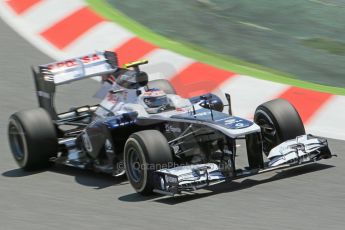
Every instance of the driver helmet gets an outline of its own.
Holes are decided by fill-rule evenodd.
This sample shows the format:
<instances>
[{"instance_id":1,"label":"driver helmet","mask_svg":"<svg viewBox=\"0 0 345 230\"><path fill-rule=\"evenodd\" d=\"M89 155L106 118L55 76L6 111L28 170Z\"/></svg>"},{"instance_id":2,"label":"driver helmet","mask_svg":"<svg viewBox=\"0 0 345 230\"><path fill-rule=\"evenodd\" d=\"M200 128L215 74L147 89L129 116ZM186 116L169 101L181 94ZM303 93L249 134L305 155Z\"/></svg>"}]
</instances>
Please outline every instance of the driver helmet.
<instances>
[{"instance_id":1,"label":"driver helmet","mask_svg":"<svg viewBox=\"0 0 345 230\"><path fill-rule=\"evenodd\" d=\"M146 108L150 109L155 108L159 108L165 105L167 105L169 104L167 96L165 92L161 90L157 89L150 89L142 93L142 100L145 105Z\"/></svg>"}]
</instances>

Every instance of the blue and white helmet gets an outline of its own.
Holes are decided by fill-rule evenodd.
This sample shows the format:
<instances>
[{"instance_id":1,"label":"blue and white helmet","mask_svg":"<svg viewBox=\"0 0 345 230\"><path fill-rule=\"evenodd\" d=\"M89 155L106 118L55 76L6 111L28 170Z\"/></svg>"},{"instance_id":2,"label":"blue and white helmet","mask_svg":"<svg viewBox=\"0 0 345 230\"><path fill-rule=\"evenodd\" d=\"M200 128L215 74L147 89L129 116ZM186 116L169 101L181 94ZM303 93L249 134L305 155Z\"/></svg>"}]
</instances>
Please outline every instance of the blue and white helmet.
<instances>
[{"instance_id":1,"label":"blue and white helmet","mask_svg":"<svg viewBox=\"0 0 345 230\"><path fill-rule=\"evenodd\" d=\"M145 107L148 108L158 108L165 105L169 104L167 96L165 92L161 90L157 89L153 88L155 89L150 89L142 93L141 96L143 102Z\"/></svg>"}]
</instances>

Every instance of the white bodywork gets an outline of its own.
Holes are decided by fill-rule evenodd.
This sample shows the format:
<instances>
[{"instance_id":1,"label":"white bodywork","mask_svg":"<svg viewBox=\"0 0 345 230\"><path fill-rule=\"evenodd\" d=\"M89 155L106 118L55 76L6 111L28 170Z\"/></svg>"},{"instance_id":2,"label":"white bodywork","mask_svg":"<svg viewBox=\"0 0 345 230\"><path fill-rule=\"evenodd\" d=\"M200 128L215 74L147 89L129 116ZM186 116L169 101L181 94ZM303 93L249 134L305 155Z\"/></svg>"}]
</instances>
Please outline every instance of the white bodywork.
<instances>
[{"instance_id":1,"label":"white bodywork","mask_svg":"<svg viewBox=\"0 0 345 230\"><path fill-rule=\"evenodd\" d=\"M272 167L277 166L288 163L301 163L306 162L312 160L311 152L313 153L322 147L324 147L324 145L319 138L308 136L310 135L304 135L296 137L295 139L286 141L277 146L271 150L268 156L269 162L269 166Z\"/></svg>"},{"instance_id":2,"label":"white bodywork","mask_svg":"<svg viewBox=\"0 0 345 230\"><path fill-rule=\"evenodd\" d=\"M268 157L269 161L268 164L268 168L254 172L254 174L261 173L276 169L282 166L287 167L315 161L320 159L319 156L323 147L327 146L327 142L322 138L318 138L311 135L303 135L291 140L286 141L272 149ZM163 191L174 191L170 188L177 188L183 190L201 188L210 184L223 181L227 178L221 171L217 165L212 163L205 163L207 164L202 164L183 166L167 169L161 169L156 171L159 176L160 174L160 186ZM253 172L247 170L247 175L253 175ZM156 192L162 192L159 188Z\"/></svg>"},{"instance_id":3,"label":"white bodywork","mask_svg":"<svg viewBox=\"0 0 345 230\"><path fill-rule=\"evenodd\" d=\"M137 90L133 89L127 89L116 84L111 85L105 81L95 96L99 98L103 96L103 99L95 113L97 116L104 117L108 116L110 113L117 115L134 111L138 112L138 117L162 120L177 121L181 121L181 119L175 118L172 116L188 113L193 113L193 105L194 105L194 110L204 109L198 103L192 104L189 99L182 98L181 96L173 94L167 94L168 99L170 106L174 108L173 110L169 110L157 113L147 113L147 107L143 101L141 95L137 96ZM214 120L214 122L210 122L197 120L188 120L188 122L198 124L203 124L219 131L230 137L234 138L248 134L261 131L259 126L254 123L249 127L238 129L230 129L217 124L218 120ZM229 116L225 118L230 122L234 122L235 117ZM144 88L138 89L143 92ZM205 112L210 115L210 111ZM112 93L109 91L115 92L117 93ZM196 114L198 117L200 114Z\"/></svg>"},{"instance_id":4,"label":"white bodywork","mask_svg":"<svg viewBox=\"0 0 345 230\"><path fill-rule=\"evenodd\" d=\"M224 175L220 172L218 167L216 164L212 163L208 163L206 164L200 164L183 166L179 166L174 168L168 169L163 169L156 171L158 172L166 174L165 179L165 181L173 183L177 183L180 185L184 185L192 183L190 182L196 183L200 182L203 183L207 181L212 181L225 179Z\"/></svg>"},{"instance_id":5,"label":"white bodywork","mask_svg":"<svg viewBox=\"0 0 345 230\"><path fill-rule=\"evenodd\" d=\"M159 114L160 116L169 117L180 113L184 113L192 110L192 105L190 101L179 96L178 95L170 94L167 95L170 106L174 107L176 110L170 110L165 112L150 114L146 111L147 107L143 101L141 95L137 95L137 89L127 89L116 84L111 85L105 81L95 96L98 98L103 97L99 108L95 111L96 115L103 117L107 116L111 111L114 115L136 111L139 117L148 117ZM143 92L144 88L138 89ZM117 92L112 94L110 91Z\"/></svg>"},{"instance_id":6,"label":"white bodywork","mask_svg":"<svg viewBox=\"0 0 345 230\"><path fill-rule=\"evenodd\" d=\"M74 81L80 80L84 78L90 78L88 77L98 76L114 72L116 69L109 64L104 52L98 52L91 54L58 62L55 62L40 66L48 70L45 77L53 79L45 79L52 81L57 85L64 84Z\"/></svg>"}]
</instances>

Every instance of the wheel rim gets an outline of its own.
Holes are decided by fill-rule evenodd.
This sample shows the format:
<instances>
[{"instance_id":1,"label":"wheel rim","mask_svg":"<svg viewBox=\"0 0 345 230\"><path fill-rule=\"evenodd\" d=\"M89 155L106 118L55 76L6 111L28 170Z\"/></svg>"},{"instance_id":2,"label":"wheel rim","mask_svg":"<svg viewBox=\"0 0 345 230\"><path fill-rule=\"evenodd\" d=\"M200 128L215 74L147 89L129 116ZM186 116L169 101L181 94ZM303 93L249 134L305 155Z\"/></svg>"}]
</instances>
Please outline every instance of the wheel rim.
<instances>
[{"instance_id":1,"label":"wheel rim","mask_svg":"<svg viewBox=\"0 0 345 230\"><path fill-rule=\"evenodd\" d=\"M139 154L138 150L132 147L128 151L128 169L129 175L133 181L137 183L140 182L141 179L143 175L143 170L141 166L142 166L142 161Z\"/></svg>"},{"instance_id":2,"label":"wheel rim","mask_svg":"<svg viewBox=\"0 0 345 230\"><path fill-rule=\"evenodd\" d=\"M255 121L261 128L263 145L263 152L267 155L273 147L275 147L277 143L277 131L275 126L272 120L267 113L261 110L258 110L256 114Z\"/></svg>"},{"instance_id":3,"label":"wheel rim","mask_svg":"<svg viewBox=\"0 0 345 230\"><path fill-rule=\"evenodd\" d=\"M14 156L16 160L20 161L24 159L25 158L26 146L26 142L22 128L13 121L11 121L9 125L9 137L10 147Z\"/></svg>"}]
</instances>

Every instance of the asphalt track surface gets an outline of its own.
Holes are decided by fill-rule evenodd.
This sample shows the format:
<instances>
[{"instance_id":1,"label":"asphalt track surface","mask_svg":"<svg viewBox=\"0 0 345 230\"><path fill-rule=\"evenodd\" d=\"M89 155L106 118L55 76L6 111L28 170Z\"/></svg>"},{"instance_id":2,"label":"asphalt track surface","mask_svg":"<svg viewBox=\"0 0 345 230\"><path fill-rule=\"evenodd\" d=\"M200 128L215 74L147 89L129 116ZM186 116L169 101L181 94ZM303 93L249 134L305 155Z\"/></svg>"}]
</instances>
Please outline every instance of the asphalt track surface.
<instances>
[{"instance_id":1,"label":"asphalt track surface","mask_svg":"<svg viewBox=\"0 0 345 230\"><path fill-rule=\"evenodd\" d=\"M329 140L332 151L340 156L320 163L299 168L269 173L199 191L195 194L172 198L163 196L142 197L136 194L126 180L57 165L48 171L28 173L18 169L9 151L7 140L7 118L14 112L20 109L36 107L37 103L34 93L34 87L29 66L50 62L51 59L34 48L0 21L0 128L1 132L0 141L0 229L25 229L29 230L52 229L203 229L344 229L345 191L344 141ZM97 87L94 81L89 80L69 85L58 90L58 108L65 109L69 106L86 104L90 102L89 96Z\"/></svg>"}]
</instances>

